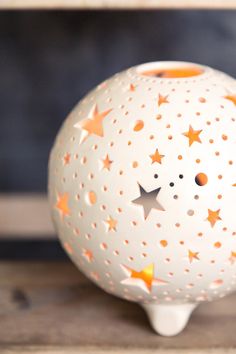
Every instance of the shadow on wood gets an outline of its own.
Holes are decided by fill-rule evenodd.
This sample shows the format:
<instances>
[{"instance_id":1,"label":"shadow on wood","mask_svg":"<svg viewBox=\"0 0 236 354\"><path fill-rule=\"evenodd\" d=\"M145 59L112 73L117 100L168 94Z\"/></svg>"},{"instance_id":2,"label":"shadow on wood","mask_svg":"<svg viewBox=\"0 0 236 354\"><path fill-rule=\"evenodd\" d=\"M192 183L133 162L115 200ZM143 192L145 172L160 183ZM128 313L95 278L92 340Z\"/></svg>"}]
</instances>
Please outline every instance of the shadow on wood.
<instances>
[{"instance_id":1,"label":"shadow on wood","mask_svg":"<svg viewBox=\"0 0 236 354\"><path fill-rule=\"evenodd\" d=\"M236 310L235 306L236 296L233 295L214 303L201 305L194 313L186 330L172 339L160 337L154 333L143 310L136 304L121 300L105 293L90 282L69 262L17 262L13 263L1 262L0 269L0 347L12 348L16 346L50 346L50 348L56 348L66 345L82 351L88 347L95 347L101 351L105 348L120 350L138 349L144 352L148 350L174 350L193 349L200 350L214 348L236 348Z\"/></svg>"}]
</instances>

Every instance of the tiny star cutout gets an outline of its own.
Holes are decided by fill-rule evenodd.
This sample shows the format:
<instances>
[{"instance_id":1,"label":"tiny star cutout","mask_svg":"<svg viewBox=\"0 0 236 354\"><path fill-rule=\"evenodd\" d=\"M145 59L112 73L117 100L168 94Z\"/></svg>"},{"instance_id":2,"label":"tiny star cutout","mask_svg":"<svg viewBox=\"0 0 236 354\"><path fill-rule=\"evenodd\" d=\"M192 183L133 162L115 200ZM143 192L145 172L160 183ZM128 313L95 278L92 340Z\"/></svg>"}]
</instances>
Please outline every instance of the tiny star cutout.
<instances>
[{"instance_id":1,"label":"tiny star cutout","mask_svg":"<svg viewBox=\"0 0 236 354\"><path fill-rule=\"evenodd\" d=\"M228 95L224 97L225 99L230 100L235 106L236 104L236 95Z\"/></svg>"},{"instance_id":2,"label":"tiny star cutout","mask_svg":"<svg viewBox=\"0 0 236 354\"><path fill-rule=\"evenodd\" d=\"M83 253L83 255L90 264L93 260L93 255L92 251L86 249L86 251L84 248Z\"/></svg>"},{"instance_id":3,"label":"tiny star cutout","mask_svg":"<svg viewBox=\"0 0 236 354\"><path fill-rule=\"evenodd\" d=\"M156 199L161 189L161 187L158 188L150 192L147 192L139 185L140 192L141 196L132 201L132 203L140 205L143 207L144 216L145 220L146 220L151 210L154 209L158 210L165 211L165 210L160 203Z\"/></svg>"},{"instance_id":4,"label":"tiny star cutout","mask_svg":"<svg viewBox=\"0 0 236 354\"><path fill-rule=\"evenodd\" d=\"M96 135L102 137L104 136L103 125L103 121L106 116L110 113L112 109L109 109L99 113L97 105L95 105L90 112L88 118L85 119L79 122L74 125L75 128L80 128L85 132L85 136L83 133L80 143L84 141L89 135Z\"/></svg>"},{"instance_id":5,"label":"tiny star cutout","mask_svg":"<svg viewBox=\"0 0 236 354\"><path fill-rule=\"evenodd\" d=\"M154 277L154 264L151 264L146 267L141 270L142 271L137 271L128 267L124 266L122 266L123 269L128 277L128 278L124 279L121 283L127 285L134 285L139 287L145 291L145 292L150 293L152 289L153 284L160 285L165 285L167 282L161 279L157 278Z\"/></svg>"},{"instance_id":6,"label":"tiny star cutout","mask_svg":"<svg viewBox=\"0 0 236 354\"><path fill-rule=\"evenodd\" d=\"M200 253L198 252L194 252L190 250L188 252L188 257L191 264L193 260L199 260L198 254Z\"/></svg>"},{"instance_id":7,"label":"tiny star cutout","mask_svg":"<svg viewBox=\"0 0 236 354\"><path fill-rule=\"evenodd\" d=\"M62 217L70 215L70 210L68 206L68 201L69 197L67 193L62 194L64 195L59 195L58 198L57 202L55 207L60 211Z\"/></svg>"},{"instance_id":8,"label":"tiny star cutout","mask_svg":"<svg viewBox=\"0 0 236 354\"><path fill-rule=\"evenodd\" d=\"M66 153L64 157L63 158L64 165L68 165L70 163L71 155L72 154Z\"/></svg>"},{"instance_id":9,"label":"tiny star cutout","mask_svg":"<svg viewBox=\"0 0 236 354\"><path fill-rule=\"evenodd\" d=\"M194 130L190 124L189 129L189 131L188 132L184 132L183 135L189 139L189 146L191 146L194 142L198 142L201 143L200 137L199 136L202 131L203 130Z\"/></svg>"},{"instance_id":10,"label":"tiny star cutout","mask_svg":"<svg viewBox=\"0 0 236 354\"><path fill-rule=\"evenodd\" d=\"M107 154L105 158L105 159L102 160L103 165L103 169L108 169L106 170L110 171L111 165L111 164L114 162L110 160L108 154Z\"/></svg>"},{"instance_id":11,"label":"tiny star cutout","mask_svg":"<svg viewBox=\"0 0 236 354\"><path fill-rule=\"evenodd\" d=\"M152 164L156 162L160 164L161 164L162 161L161 161L164 156L165 155L161 155L158 150L157 148L155 152L155 153L151 155L150 156L151 160L152 158Z\"/></svg>"},{"instance_id":12,"label":"tiny star cutout","mask_svg":"<svg viewBox=\"0 0 236 354\"><path fill-rule=\"evenodd\" d=\"M164 96L163 96L160 94L159 93L158 100L158 104L159 108L163 103L169 103L168 99L168 95Z\"/></svg>"},{"instance_id":13,"label":"tiny star cutout","mask_svg":"<svg viewBox=\"0 0 236 354\"><path fill-rule=\"evenodd\" d=\"M232 251L230 256L229 259L229 260L232 266L236 261L236 252L234 252Z\"/></svg>"},{"instance_id":14,"label":"tiny star cutout","mask_svg":"<svg viewBox=\"0 0 236 354\"><path fill-rule=\"evenodd\" d=\"M106 223L108 227L108 231L116 231L117 220L113 219L110 215L109 218L104 222Z\"/></svg>"},{"instance_id":15,"label":"tiny star cutout","mask_svg":"<svg viewBox=\"0 0 236 354\"><path fill-rule=\"evenodd\" d=\"M210 223L212 228L213 226L214 228L215 223L219 220L222 220L220 216L219 217L220 209L216 210L218 211L213 211L209 209L208 210L208 216L206 220L208 220Z\"/></svg>"}]
</instances>

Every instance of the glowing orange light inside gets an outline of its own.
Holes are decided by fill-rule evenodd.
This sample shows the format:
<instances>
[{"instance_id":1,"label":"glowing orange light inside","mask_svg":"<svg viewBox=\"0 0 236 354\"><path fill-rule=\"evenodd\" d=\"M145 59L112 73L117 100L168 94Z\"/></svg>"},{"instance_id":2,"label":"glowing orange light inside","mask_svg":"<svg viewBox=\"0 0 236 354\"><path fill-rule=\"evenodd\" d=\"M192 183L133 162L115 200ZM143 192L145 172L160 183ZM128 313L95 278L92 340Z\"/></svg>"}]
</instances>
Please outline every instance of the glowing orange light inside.
<instances>
[{"instance_id":1,"label":"glowing orange light inside","mask_svg":"<svg viewBox=\"0 0 236 354\"><path fill-rule=\"evenodd\" d=\"M208 178L206 174L204 173L198 173L195 178L195 182L200 186L203 186L207 184L208 180Z\"/></svg>"},{"instance_id":2,"label":"glowing orange light inside","mask_svg":"<svg viewBox=\"0 0 236 354\"><path fill-rule=\"evenodd\" d=\"M176 68L162 69L158 69L150 70L142 72L142 75L155 77L166 78L183 78L197 76L203 73L203 70L198 67L184 67L180 68Z\"/></svg>"},{"instance_id":3,"label":"glowing orange light inside","mask_svg":"<svg viewBox=\"0 0 236 354\"><path fill-rule=\"evenodd\" d=\"M153 280L154 278L154 266L155 265L151 264L139 272L132 269L131 272L131 278L141 279L146 285L149 290L151 289Z\"/></svg>"},{"instance_id":4,"label":"glowing orange light inside","mask_svg":"<svg viewBox=\"0 0 236 354\"><path fill-rule=\"evenodd\" d=\"M162 247L166 247L168 244L169 243L165 240L161 240L160 243Z\"/></svg>"},{"instance_id":5,"label":"glowing orange light inside","mask_svg":"<svg viewBox=\"0 0 236 354\"><path fill-rule=\"evenodd\" d=\"M230 100L235 106L236 104L236 95L228 95L223 98Z\"/></svg>"},{"instance_id":6,"label":"glowing orange light inside","mask_svg":"<svg viewBox=\"0 0 236 354\"><path fill-rule=\"evenodd\" d=\"M64 194L58 196L58 201L57 199L56 207L61 213L62 217L70 215L70 210L68 204L69 200L69 196L68 193L64 193Z\"/></svg>"},{"instance_id":7,"label":"glowing orange light inside","mask_svg":"<svg viewBox=\"0 0 236 354\"><path fill-rule=\"evenodd\" d=\"M144 122L141 120L137 120L135 123L133 130L137 132L143 129L144 125Z\"/></svg>"},{"instance_id":8,"label":"glowing orange light inside","mask_svg":"<svg viewBox=\"0 0 236 354\"><path fill-rule=\"evenodd\" d=\"M94 191L90 191L88 194L89 203L92 205L94 205L96 203L97 199L96 195Z\"/></svg>"}]
</instances>

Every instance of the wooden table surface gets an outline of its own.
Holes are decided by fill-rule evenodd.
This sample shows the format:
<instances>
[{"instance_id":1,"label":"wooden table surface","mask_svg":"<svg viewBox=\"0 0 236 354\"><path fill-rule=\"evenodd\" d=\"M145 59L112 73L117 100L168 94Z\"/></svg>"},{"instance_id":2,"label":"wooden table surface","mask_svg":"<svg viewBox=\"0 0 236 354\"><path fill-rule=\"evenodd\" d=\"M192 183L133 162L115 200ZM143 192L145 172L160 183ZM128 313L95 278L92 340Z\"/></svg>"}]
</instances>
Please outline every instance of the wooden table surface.
<instances>
[{"instance_id":1,"label":"wooden table surface","mask_svg":"<svg viewBox=\"0 0 236 354\"><path fill-rule=\"evenodd\" d=\"M202 304L194 313L186 330L176 337L164 338L157 335L152 331L145 313L137 304L124 301L107 294L88 281L69 261L31 262L0 262L0 354L21 353L67 354L84 353L161 353L170 354L179 353L184 354L217 353L236 353L236 294L209 304Z\"/></svg>"}]
</instances>

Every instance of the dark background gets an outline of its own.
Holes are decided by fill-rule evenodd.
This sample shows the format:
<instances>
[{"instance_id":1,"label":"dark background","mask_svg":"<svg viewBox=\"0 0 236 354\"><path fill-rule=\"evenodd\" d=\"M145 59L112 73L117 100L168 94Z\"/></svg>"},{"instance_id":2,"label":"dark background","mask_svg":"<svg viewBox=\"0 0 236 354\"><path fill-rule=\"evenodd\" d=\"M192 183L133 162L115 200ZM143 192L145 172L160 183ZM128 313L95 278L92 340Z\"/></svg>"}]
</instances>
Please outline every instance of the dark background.
<instances>
[{"instance_id":1,"label":"dark background","mask_svg":"<svg viewBox=\"0 0 236 354\"><path fill-rule=\"evenodd\" d=\"M47 163L49 152L56 134L63 120L75 104L90 89L114 73L139 63L158 60L180 60L197 62L215 67L236 77L236 12L232 11L94 11L25 12L0 12L0 193L19 192L46 192L47 180ZM58 244L41 242L14 243L10 241L0 243L0 258L15 257L64 257Z\"/></svg>"},{"instance_id":2,"label":"dark background","mask_svg":"<svg viewBox=\"0 0 236 354\"><path fill-rule=\"evenodd\" d=\"M78 100L91 88L114 73L139 63L158 60L187 60L209 65L236 76L236 12L232 11L116 11L88 11L64 12L0 12L0 192L45 192L47 183L47 162L49 151L55 136L63 120Z\"/></svg>"}]
</instances>

